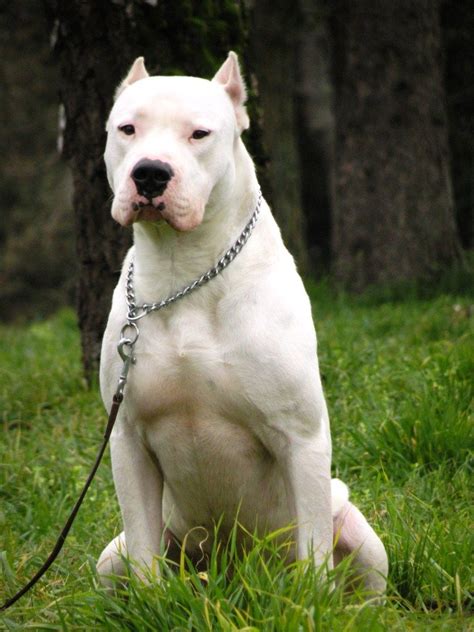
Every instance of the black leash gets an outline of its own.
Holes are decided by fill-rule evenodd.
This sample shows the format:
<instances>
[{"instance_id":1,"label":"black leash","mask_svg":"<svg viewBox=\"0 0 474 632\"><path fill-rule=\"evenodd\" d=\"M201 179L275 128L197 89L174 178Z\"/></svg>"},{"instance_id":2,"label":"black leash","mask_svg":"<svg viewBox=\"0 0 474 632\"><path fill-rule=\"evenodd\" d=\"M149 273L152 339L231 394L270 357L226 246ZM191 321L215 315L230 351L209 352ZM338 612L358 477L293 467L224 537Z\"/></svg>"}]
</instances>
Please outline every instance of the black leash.
<instances>
[{"instance_id":1,"label":"black leash","mask_svg":"<svg viewBox=\"0 0 474 632\"><path fill-rule=\"evenodd\" d=\"M15 603L39 581L53 563L59 554L89 488L97 471L108 443L121 404L123 400L123 396L122 392L118 392L114 396L112 405L104 435L103 441L98 453L94 464L80 495L73 508L64 526L52 551L47 559L31 580L20 590L16 594L1 605L0 611L4 611Z\"/></svg>"}]
</instances>

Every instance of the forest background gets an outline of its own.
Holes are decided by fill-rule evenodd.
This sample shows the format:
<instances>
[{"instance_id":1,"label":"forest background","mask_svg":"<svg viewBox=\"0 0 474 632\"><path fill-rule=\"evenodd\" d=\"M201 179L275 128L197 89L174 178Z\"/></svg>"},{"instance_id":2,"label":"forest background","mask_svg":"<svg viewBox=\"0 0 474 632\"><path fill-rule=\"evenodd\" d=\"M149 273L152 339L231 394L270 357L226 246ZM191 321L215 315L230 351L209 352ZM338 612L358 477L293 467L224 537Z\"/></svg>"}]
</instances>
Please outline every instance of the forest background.
<instances>
[{"instance_id":1,"label":"forest background","mask_svg":"<svg viewBox=\"0 0 474 632\"><path fill-rule=\"evenodd\" d=\"M65 304L77 305L86 371L95 371L104 324L123 254L132 234L116 226L110 216L110 198L102 157L105 138L104 123L115 87L135 57L144 53L151 73L180 73L211 77L231 48L240 54L249 88L252 126L245 139L257 163L266 197L270 200L286 241L304 275L319 278L330 274L333 281L357 292L373 285L402 285L406 282L435 283L446 266L469 264L468 251L473 248L474 96L474 1L435 0L384 2L335 0L190 2L182 0L171 3L139 0L102 3L22 0L16 3L3 3L0 19L1 81L2 85L0 141L4 154L0 166L0 284L1 320L41 319Z\"/></svg>"}]
</instances>

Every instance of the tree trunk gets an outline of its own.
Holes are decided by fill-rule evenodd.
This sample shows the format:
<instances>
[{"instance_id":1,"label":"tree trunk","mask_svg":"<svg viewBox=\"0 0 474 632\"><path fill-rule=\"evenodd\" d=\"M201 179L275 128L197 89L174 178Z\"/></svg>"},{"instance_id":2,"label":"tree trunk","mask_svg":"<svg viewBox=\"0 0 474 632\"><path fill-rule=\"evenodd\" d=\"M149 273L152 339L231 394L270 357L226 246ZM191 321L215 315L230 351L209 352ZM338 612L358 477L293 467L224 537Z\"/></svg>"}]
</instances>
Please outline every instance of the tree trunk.
<instances>
[{"instance_id":1,"label":"tree trunk","mask_svg":"<svg viewBox=\"0 0 474 632\"><path fill-rule=\"evenodd\" d=\"M309 272L317 275L327 272L331 253L332 183L332 168L334 157L334 123L330 60L330 40L327 16L320 0L299 0L302 17L298 33L298 80L297 87L298 141L301 171L301 198L306 230L305 234L308 251Z\"/></svg>"},{"instance_id":2,"label":"tree trunk","mask_svg":"<svg viewBox=\"0 0 474 632\"><path fill-rule=\"evenodd\" d=\"M273 211L281 229L286 244L302 270L307 269L307 253L304 235L305 230L301 199L301 177L297 136L296 82L297 50L295 45L300 17L298 11L284 0L256 0L252 2L250 42L258 85L258 90L263 110L263 143L269 157L267 174L270 191L264 191L270 199Z\"/></svg>"},{"instance_id":3,"label":"tree trunk","mask_svg":"<svg viewBox=\"0 0 474 632\"><path fill-rule=\"evenodd\" d=\"M116 87L136 56L145 55L150 73L174 74L179 72L210 77L225 58L229 49L240 49L243 41L242 15L239 5L233 1L203 4L196 17L188 0L176 0L172 3L141 2L134 0L125 3L78 0L43 0L55 40L54 50L60 67L61 83L61 98L65 114L64 154L71 165L74 181L74 207L76 220L77 250L79 260L78 309L84 367L87 377L91 378L97 370L102 337L110 305L112 292L117 280L125 252L131 242L131 233L115 224L110 215L111 194L107 184L103 156L105 144L105 124Z\"/></svg>"},{"instance_id":4,"label":"tree trunk","mask_svg":"<svg viewBox=\"0 0 474 632\"><path fill-rule=\"evenodd\" d=\"M451 158L451 170L457 218L462 245L466 249L474 249L474 85L471 79L474 75L474 0L468 0L460 3L455 0L443 0L442 5L442 24L443 40L446 52L445 74Z\"/></svg>"},{"instance_id":5,"label":"tree trunk","mask_svg":"<svg viewBox=\"0 0 474 632\"><path fill-rule=\"evenodd\" d=\"M456 256L458 248L449 170L445 97L442 75L442 62L438 2L434 0L401 0L397 2L384 2L338 0L331 4L334 54L335 110L336 123L334 228L333 235L334 270L338 278L352 288L359 290L372 283L382 283L424 278Z\"/></svg>"},{"instance_id":6,"label":"tree trunk","mask_svg":"<svg viewBox=\"0 0 474 632\"><path fill-rule=\"evenodd\" d=\"M102 337L110 304L112 291L117 281L122 259L131 240L131 235L113 222L110 213L110 192L106 178L103 157L105 142L105 121L112 102L113 92L132 56L126 37L128 20L123 7L114 3L90 3L77 0L61 1L49 0L45 3L50 20L54 24L55 52L60 68L60 96L66 120L63 144L63 153L72 168L74 188L73 204L75 215L77 252L79 267L77 303L84 366L87 377L91 378L97 367Z\"/></svg>"}]
</instances>

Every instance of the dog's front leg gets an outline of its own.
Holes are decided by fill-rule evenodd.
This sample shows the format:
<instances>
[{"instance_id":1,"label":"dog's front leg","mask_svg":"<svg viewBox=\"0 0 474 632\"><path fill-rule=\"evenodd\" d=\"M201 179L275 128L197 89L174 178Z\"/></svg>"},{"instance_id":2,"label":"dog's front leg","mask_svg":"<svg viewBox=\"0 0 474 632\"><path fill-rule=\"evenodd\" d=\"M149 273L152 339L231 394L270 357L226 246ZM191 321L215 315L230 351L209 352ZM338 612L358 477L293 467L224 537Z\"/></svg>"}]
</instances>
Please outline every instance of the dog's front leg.
<instances>
[{"instance_id":1,"label":"dog's front leg","mask_svg":"<svg viewBox=\"0 0 474 632\"><path fill-rule=\"evenodd\" d=\"M113 475L122 515L128 556L136 573L143 578L143 570L150 569L157 572L153 567L153 557L159 554L162 534L162 501L163 479L159 469L135 427L128 423L126 419L120 418L117 423L111 438L111 450Z\"/></svg>"},{"instance_id":2,"label":"dog's front leg","mask_svg":"<svg viewBox=\"0 0 474 632\"><path fill-rule=\"evenodd\" d=\"M286 484L288 496L293 505L293 512L296 525L297 551L297 559L306 559L312 552L317 567L327 562L328 568L332 568L333 526L332 522L331 505L330 446L318 437L309 439L297 437L290 440L286 459Z\"/></svg>"}]
</instances>

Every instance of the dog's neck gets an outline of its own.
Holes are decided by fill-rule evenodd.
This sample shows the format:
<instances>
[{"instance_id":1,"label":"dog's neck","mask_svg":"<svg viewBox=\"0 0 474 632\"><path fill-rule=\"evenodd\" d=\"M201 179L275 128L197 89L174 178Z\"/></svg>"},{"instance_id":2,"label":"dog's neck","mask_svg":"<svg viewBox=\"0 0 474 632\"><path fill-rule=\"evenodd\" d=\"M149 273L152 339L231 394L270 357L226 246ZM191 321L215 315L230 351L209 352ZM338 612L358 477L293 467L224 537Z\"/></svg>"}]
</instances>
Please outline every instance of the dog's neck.
<instances>
[{"instance_id":1,"label":"dog's neck","mask_svg":"<svg viewBox=\"0 0 474 632\"><path fill-rule=\"evenodd\" d=\"M179 289L205 272L216 263L218 259L235 241L249 219L257 200L258 185L252 161L239 138L235 153L235 178L232 187L225 180L216 186L207 205L203 221L196 229L188 232L178 232L163 222L157 223L139 222L134 225L136 284L144 301L154 301L162 297L154 295L157 287L170 293Z\"/></svg>"}]
</instances>

